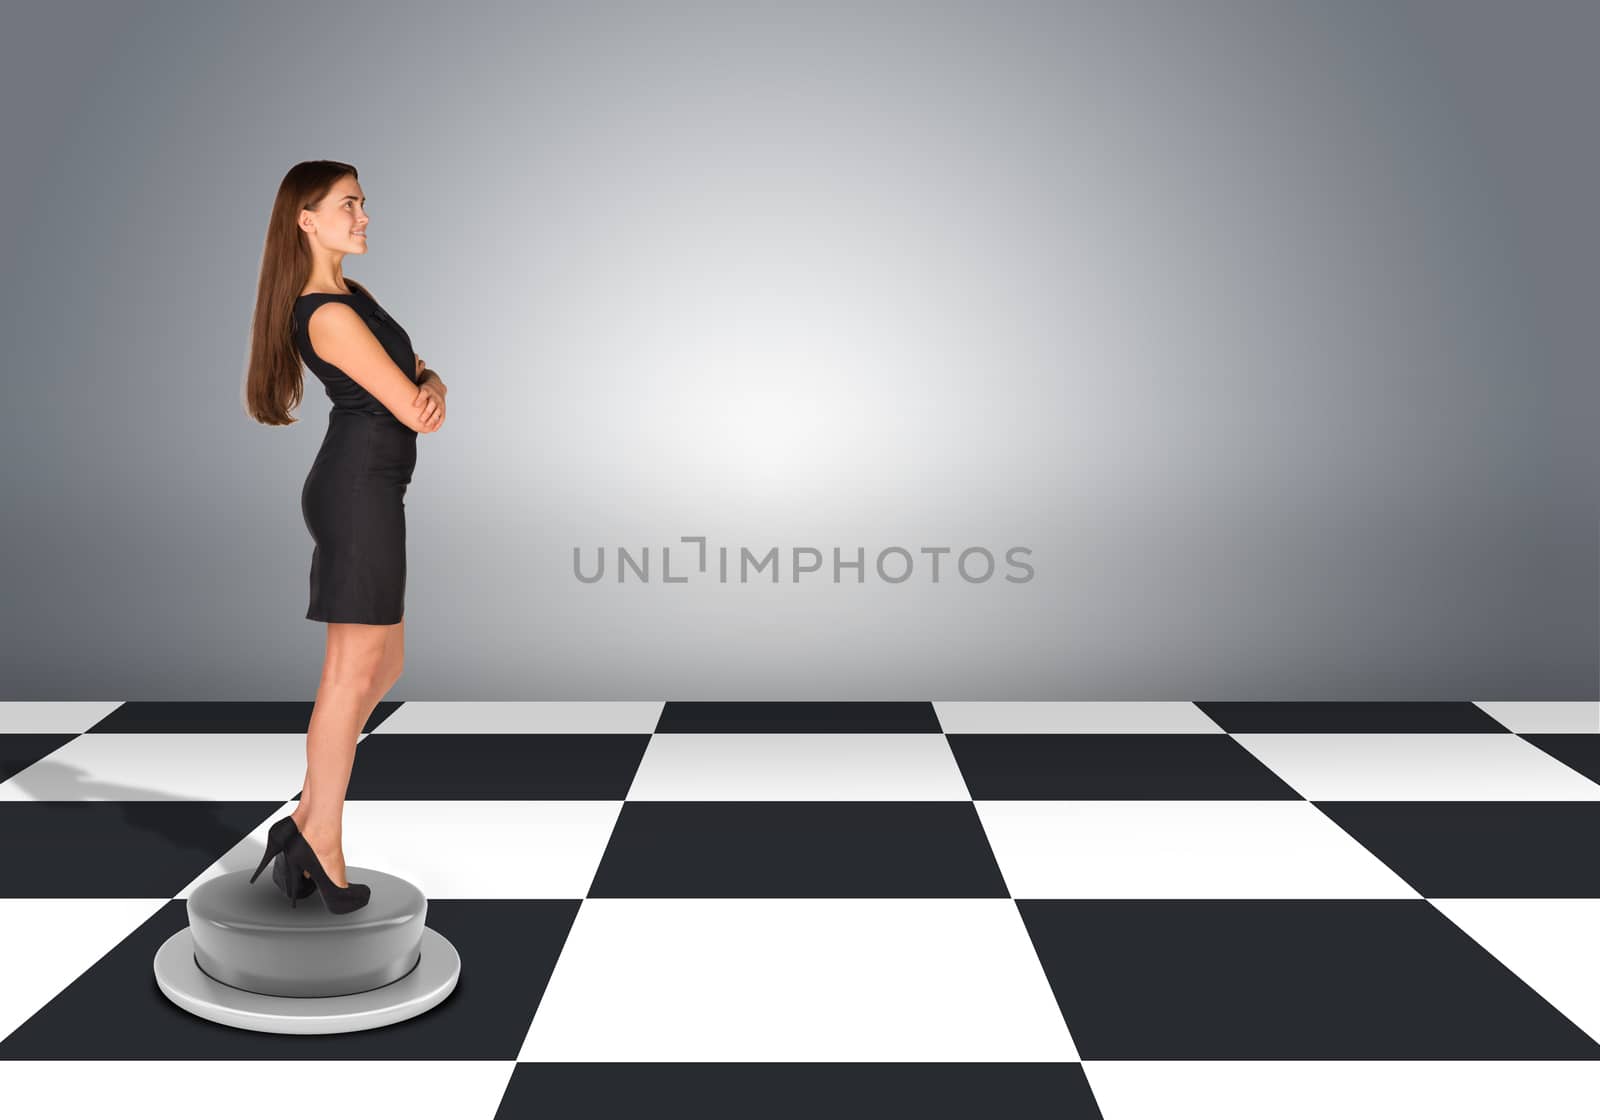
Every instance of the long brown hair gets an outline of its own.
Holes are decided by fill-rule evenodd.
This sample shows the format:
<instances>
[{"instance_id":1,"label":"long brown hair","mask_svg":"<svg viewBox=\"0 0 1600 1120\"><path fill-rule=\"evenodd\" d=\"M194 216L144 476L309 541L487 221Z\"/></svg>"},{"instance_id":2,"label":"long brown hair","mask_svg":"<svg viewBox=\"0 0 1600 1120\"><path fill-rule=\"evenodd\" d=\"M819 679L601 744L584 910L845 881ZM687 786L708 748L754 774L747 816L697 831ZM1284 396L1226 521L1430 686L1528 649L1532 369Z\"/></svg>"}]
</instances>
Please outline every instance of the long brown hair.
<instances>
[{"instance_id":1,"label":"long brown hair","mask_svg":"<svg viewBox=\"0 0 1600 1120\"><path fill-rule=\"evenodd\" d=\"M250 353L245 382L245 406L250 417L263 424L281 426L298 422L289 412L302 400L304 385L302 364L291 335L294 302L310 277L312 262L305 235L297 225L301 209L315 209L336 182L346 175L359 177L356 167L339 161L317 160L298 163L281 180L271 211L261 259L256 300L251 327ZM345 276L350 288L365 293L367 289Z\"/></svg>"}]
</instances>

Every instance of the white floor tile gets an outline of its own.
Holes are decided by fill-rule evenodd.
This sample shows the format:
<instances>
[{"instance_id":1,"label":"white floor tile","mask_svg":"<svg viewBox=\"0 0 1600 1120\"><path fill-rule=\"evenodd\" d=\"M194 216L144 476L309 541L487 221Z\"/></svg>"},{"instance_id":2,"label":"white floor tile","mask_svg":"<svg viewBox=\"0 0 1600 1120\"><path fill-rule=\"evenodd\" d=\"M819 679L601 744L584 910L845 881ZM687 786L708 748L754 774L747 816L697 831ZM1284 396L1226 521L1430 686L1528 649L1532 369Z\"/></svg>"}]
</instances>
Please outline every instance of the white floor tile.
<instances>
[{"instance_id":1,"label":"white floor tile","mask_svg":"<svg viewBox=\"0 0 1600 1120\"><path fill-rule=\"evenodd\" d=\"M1104 800L1096 801L978 801L976 807L1010 894L1015 898L1171 899L1212 898L1417 898L1417 892L1315 806L1302 801L1200 801Z\"/></svg>"},{"instance_id":2,"label":"white floor tile","mask_svg":"<svg viewBox=\"0 0 1600 1120\"><path fill-rule=\"evenodd\" d=\"M189 733L109 733L81 735L0 784L0 801L61 801L276 800L298 792L306 770L306 733Z\"/></svg>"},{"instance_id":3,"label":"white floor tile","mask_svg":"<svg viewBox=\"0 0 1600 1120\"><path fill-rule=\"evenodd\" d=\"M0 734L38 734L81 733L98 723L124 702L118 701L0 701Z\"/></svg>"},{"instance_id":4,"label":"white floor tile","mask_svg":"<svg viewBox=\"0 0 1600 1120\"><path fill-rule=\"evenodd\" d=\"M1505 899L1481 898L1434 898L1430 903L1503 963L1592 1038L1600 1038L1600 898ZM1600 1116L1600 1096L1595 1097L1596 1116Z\"/></svg>"},{"instance_id":5,"label":"white floor tile","mask_svg":"<svg viewBox=\"0 0 1600 1120\"><path fill-rule=\"evenodd\" d=\"M1495 733L1329 734L1236 734L1232 737L1309 800L1502 801L1600 801L1600 786L1516 735Z\"/></svg>"},{"instance_id":6,"label":"white floor tile","mask_svg":"<svg viewBox=\"0 0 1600 1120\"><path fill-rule=\"evenodd\" d=\"M378 733L415 733L498 734L528 733L569 734L649 734L656 727L665 703L657 701L545 702L407 701L378 727Z\"/></svg>"},{"instance_id":7,"label":"white floor tile","mask_svg":"<svg viewBox=\"0 0 1600 1120\"><path fill-rule=\"evenodd\" d=\"M1510 701L1495 702L1479 701L1476 706L1509 730L1518 734L1537 733L1581 733L1600 734L1600 702L1591 700L1544 702Z\"/></svg>"},{"instance_id":8,"label":"white floor tile","mask_svg":"<svg viewBox=\"0 0 1600 1120\"><path fill-rule=\"evenodd\" d=\"M1086 1061L1083 1068L1105 1120L1415 1120L1420 1117L1454 1120L1502 1120L1513 1116L1544 1120L1593 1120L1600 1095L1600 1061L1367 1061L1233 1060L1229 1061Z\"/></svg>"},{"instance_id":9,"label":"white floor tile","mask_svg":"<svg viewBox=\"0 0 1600 1120\"><path fill-rule=\"evenodd\" d=\"M305 1113L327 1116L408 1118L447 1117L451 1120L493 1120L515 1067L510 1060L349 1061L321 1060L300 1063L228 1060L99 1061L17 1060L4 1062L4 1089L7 1107L22 1106L18 1117L60 1116L69 1118L110 1117L138 1120L280 1120ZM321 1094L307 1079L314 1077L338 1088L326 1108L313 1106ZM298 1079L288 1081L290 1068L299 1069Z\"/></svg>"},{"instance_id":10,"label":"white floor tile","mask_svg":"<svg viewBox=\"0 0 1600 1120\"><path fill-rule=\"evenodd\" d=\"M677 800L714 800L747 801L970 800L970 793L944 734L903 734L795 733L773 734L714 733L653 735L627 796L630 801Z\"/></svg>"},{"instance_id":11,"label":"white floor tile","mask_svg":"<svg viewBox=\"0 0 1600 1120\"><path fill-rule=\"evenodd\" d=\"M525 1061L1074 1061L1077 1054L1014 902L1006 899L614 899L588 899L579 911L518 1058Z\"/></svg>"},{"instance_id":12,"label":"white floor tile","mask_svg":"<svg viewBox=\"0 0 1600 1120\"><path fill-rule=\"evenodd\" d=\"M32 898L0 897L0 925L7 974L0 986L0 1039L5 1038L156 912L168 904L167 898ZM11 1100L10 1062L0 1066L0 1100Z\"/></svg>"}]
</instances>

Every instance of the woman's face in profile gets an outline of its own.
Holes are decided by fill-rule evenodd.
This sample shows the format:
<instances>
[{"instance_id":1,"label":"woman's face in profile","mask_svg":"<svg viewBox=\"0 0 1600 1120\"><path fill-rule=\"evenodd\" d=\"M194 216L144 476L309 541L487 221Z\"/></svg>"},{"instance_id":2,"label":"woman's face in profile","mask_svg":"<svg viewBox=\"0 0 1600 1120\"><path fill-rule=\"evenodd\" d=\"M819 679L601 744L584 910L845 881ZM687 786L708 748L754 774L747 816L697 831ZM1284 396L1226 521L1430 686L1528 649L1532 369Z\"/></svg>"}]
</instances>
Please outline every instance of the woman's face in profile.
<instances>
[{"instance_id":1,"label":"woman's face in profile","mask_svg":"<svg viewBox=\"0 0 1600 1120\"><path fill-rule=\"evenodd\" d=\"M334 183L315 210L301 210L302 229L309 224L315 225L310 235L314 241L329 251L340 253L365 253L367 245L366 230L369 221L365 208L365 197L355 177L347 175Z\"/></svg>"}]
</instances>

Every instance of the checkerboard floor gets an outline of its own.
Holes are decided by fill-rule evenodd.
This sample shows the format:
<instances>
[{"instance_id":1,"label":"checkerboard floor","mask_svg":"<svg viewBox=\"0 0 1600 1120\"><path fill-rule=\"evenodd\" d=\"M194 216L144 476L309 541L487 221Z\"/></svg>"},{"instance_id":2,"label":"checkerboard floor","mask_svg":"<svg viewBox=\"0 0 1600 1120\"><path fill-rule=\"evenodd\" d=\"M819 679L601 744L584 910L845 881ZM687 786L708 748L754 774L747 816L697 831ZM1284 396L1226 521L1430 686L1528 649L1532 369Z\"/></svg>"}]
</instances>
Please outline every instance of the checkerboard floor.
<instances>
[{"instance_id":1,"label":"checkerboard floor","mask_svg":"<svg viewBox=\"0 0 1600 1120\"><path fill-rule=\"evenodd\" d=\"M64 1115L267 1116L323 1105L335 1116L644 1116L674 1107L697 1117L948 1116L1178 1118L1600 1116L1600 705L1592 701L1307 703L1196 702L382 703L363 732L345 806L344 851L351 879L370 867L414 881L429 899L428 920L462 955L462 980L444 1004L411 1021L351 1035L283 1036L235 1029L191 1016L163 997L151 971L157 947L186 924L186 897L209 877L256 868L269 823L293 809L304 767L309 703L0 702L0 909L8 974L0 989L0 1070L7 1106L29 1100Z\"/></svg>"}]
</instances>

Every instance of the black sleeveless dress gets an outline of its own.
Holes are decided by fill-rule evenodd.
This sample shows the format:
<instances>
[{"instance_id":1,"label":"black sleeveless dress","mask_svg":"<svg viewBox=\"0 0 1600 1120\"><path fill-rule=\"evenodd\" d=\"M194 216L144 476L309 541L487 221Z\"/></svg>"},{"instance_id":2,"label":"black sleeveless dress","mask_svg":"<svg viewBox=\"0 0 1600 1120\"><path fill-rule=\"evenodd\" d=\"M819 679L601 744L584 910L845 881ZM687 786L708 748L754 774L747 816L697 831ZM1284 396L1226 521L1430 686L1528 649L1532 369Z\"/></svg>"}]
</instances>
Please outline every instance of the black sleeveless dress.
<instances>
[{"instance_id":1,"label":"black sleeveless dress","mask_svg":"<svg viewBox=\"0 0 1600 1120\"><path fill-rule=\"evenodd\" d=\"M415 384L415 355L408 334L366 292L352 285L352 293L315 293L298 296L293 308L293 332L299 355L323 384L332 403L326 434L304 483L301 498L303 518L313 540L307 620L390 625L403 620L406 573L404 495L415 465L417 434L346 373L317 355L310 344L307 322L313 310L332 299L347 303L358 312L399 368Z\"/></svg>"}]
</instances>

